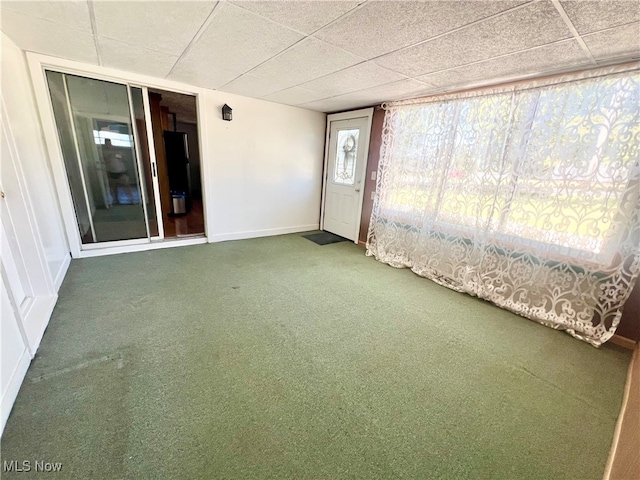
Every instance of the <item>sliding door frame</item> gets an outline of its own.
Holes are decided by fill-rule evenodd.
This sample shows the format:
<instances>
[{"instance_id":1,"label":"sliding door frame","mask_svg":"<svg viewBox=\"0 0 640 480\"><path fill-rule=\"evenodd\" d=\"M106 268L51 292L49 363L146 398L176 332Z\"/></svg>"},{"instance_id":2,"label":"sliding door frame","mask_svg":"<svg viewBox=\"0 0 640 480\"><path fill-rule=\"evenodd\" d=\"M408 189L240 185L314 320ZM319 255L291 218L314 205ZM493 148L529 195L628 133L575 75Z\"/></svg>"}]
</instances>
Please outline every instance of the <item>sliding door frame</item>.
<instances>
[{"instance_id":1,"label":"sliding door frame","mask_svg":"<svg viewBox=\"0 0 640 480\"><path fill-rule=\"evenodd\" d=\"M204 89L175 82L78 62L27 52L26 54L52 171L72 257L79 258L194 244L207 243L211 227L207 218L208 187L204 173L207 169L208 149L202 133L207 131L207 117L203 113ZM205 237L159 241L164 238L161 207L156 200L156 216L161 236L157 237L82 245L76 221L76 215L66 171L46 77L46 70L126 85L129 98L131 87L142 88L149 150L152 167L156 164L155 149L152 136L150 112L148 97L148 88L155 88L196 97L198 129L198 138L201 160L201 176L203 199L203 211L205 223ZM153 189L157 191L157 176L153 176ZM138 172L140 176L140 158L137 159ZM136 149L137 157L140 152Z\"/></svg>"},{"instance_id":2,"label":"sliding door frame","mask_svg":"<svg viewBox=\"0 0 640 480\"><path fill-rule=\"evenodd\" d=\"M75 155L78 166L84 198L86 205L91 233L92 238L94 242L97 242L96 233L94 224L92 208L89 199L89 195L86 183L85 172L85 168L81 158L74 114L71 104L69 91L66 74L62 76L66 103L72 135ZM68 183L68 178L65 170L65 177ZM71 190L70 183L68 187L70 192ZM81 199L77 199L77 201L82 201Z\"/></svg>"},{"instance_id":3,"label":"sliding door frame","mask_svg":"<svg viewBox=\"0 0 640 480\"><path fill-rule=\"evenodd\" d=\"M158 227L158 237L154 237L150 240L164 240L164 221L161 202L159 181L158 177L157 160L155 149L155 144L153 134L153 129L151 119L151 112L147 86L142 86L143 104L145 120L146 135L148 144L149 157L152 169L152 187L154 192L156 220Z\"/></svg>"},{"instance_id":4,"label":"sliding door frame","mask_svg":"<svg viewBox=\"0 0 640 480\"><path fill-rule=\"evenodd\" d=\"M155 203L159 202L159 191L154 189L154 185L148 186L143 175L143 171L141 151L139 141L140 139L136 122L136 118L134 113L133 100L131 89L133 85L127 83L127 94L131 123L131 127L135 154L137 159L136 163L138 179L140 187L139 196L140 194L140 202L142 203L145 221L145 225L148 242L152 239L150 230L149 221L147 199L147 189L151 186ZM145 117L145 128L150 119Z\"/></svg>"}]
</instances>

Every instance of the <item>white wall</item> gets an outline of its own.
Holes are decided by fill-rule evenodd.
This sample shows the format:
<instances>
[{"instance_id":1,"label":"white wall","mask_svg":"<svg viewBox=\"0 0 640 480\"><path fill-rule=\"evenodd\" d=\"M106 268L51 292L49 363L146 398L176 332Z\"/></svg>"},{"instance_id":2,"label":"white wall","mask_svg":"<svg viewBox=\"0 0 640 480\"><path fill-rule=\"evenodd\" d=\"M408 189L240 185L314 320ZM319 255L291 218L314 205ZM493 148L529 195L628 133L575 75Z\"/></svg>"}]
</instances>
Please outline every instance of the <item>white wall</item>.
<instances>
[{"instance_id":1,"label":"white wall","mask_svg":"<svg viewBox=\"0 0 640 480\"><path fill-rule=\"evenodd\" d=\"M24 54L3 32L1 42L1 90L10 129L25 180L28 193L51 277L59 287L65 270L65 261L68 257L69 252L58 201L55 191L46 148L33 93L31 81Z\"/></svg>"},{"instance_id":2,"label":"white wall","mask_svg":"<svg viewBox=\"0 0 640 480\"><path fill-rule=\"evenodd\" d=\"M129 82L157 89L197 95L201 161L206 221L206 233L210 242L304 231L318 228L321 196L324 138L326 114L192 86L182 83L36 54L27 54L55 179L59 184L64 185L64 167L57 143L54 121L48 102L47 88L41 67L122 83ZM72 204L68 192L64 191L59 197L72 253L89 256L157 248L167 244L139 245L81 252L77 236ZM234 109L234 119L230 122L221 120L221 107L225 102Z\"/></svg>"},{"instance_id":3,"label":"white wall","mask_svg":"<svg viewBox=\"0 0 640 480\"><path fill-rule=\"evenodd\" d=\"M203 163L210 241L245 238L317 229L319 221L326 114L206 89L202 98L200 116L206 115L206 131L201 131L202 141L207 143L208 158ZM233 108L233 120L229 122L221 119L221 107L226 103Z\"/></svg>"}]
</instances>

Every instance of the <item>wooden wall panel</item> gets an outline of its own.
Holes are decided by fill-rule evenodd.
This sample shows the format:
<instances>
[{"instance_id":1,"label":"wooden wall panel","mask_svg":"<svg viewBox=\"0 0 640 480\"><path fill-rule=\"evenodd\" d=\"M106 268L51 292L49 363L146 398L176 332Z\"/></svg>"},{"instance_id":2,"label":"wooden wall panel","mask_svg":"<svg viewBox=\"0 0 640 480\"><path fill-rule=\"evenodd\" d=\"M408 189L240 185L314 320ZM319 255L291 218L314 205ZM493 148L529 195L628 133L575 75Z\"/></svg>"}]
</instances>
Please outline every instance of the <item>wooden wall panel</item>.
<instances>
[{"instance_id":1,"label":"wooden wall panel","mask_svg":"<svg viewBox=\"0 0 640 480\"><path fill-rule=\"evenodd\" d=\"M372 172L377 172L380 154L380 149L382 138L382 131L384 119L384 111L380 107L376 107L373 114L368 159L364 184L364 196L359 236L359 244L364 245L366 241L373 204L372 194L376 189L376 179L372 180Z\"/></svg>"}]
</instances>

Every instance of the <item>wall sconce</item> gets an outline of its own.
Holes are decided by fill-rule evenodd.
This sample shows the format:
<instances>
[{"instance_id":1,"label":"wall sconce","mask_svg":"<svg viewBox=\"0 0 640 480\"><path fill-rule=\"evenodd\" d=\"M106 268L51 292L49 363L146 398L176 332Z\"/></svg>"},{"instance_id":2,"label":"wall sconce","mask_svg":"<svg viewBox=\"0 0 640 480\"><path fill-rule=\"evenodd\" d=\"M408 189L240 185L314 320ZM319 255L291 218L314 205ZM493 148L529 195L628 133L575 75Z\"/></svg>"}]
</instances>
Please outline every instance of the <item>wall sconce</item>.
<instances>
[{"instance_id":1,"label":"wall sconce","mask_svg":"<svg viewBox=\"0 0 640 480\"><path fill-rule=\"evenodd\" d=\"M230 107L226 104L224 104L222 108L222 116L223 120L230 121L232 120L232 108Z\"/></svg>"}]
</instances>

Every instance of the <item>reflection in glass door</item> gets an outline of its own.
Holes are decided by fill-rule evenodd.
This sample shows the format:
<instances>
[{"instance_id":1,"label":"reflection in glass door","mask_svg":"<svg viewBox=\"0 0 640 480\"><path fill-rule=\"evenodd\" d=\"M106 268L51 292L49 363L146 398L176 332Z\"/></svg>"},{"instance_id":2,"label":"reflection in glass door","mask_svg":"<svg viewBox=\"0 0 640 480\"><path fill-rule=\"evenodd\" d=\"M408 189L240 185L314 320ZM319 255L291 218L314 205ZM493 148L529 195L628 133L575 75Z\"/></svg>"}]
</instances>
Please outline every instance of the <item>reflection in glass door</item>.
<instances>
[{"instance_id":1,"label":"reflection in glass door","mask_svg":"<svg viewBox=\"0 0 640 480\"><path fill-rule=\"evenodd\" d=\"M131 120L140 116L140 89L120 84L50 71L46 71L47 78L68 180L75 210L82 245L125 240L145 239L159 235L153 199L153 191L145 187L145 169L140 167L141 157L145 157L142 146L146 147L146 142L141 142L137 135L140 129ZM145 155L148 160L148 148Z\"/></svg>"}]
</instances>

